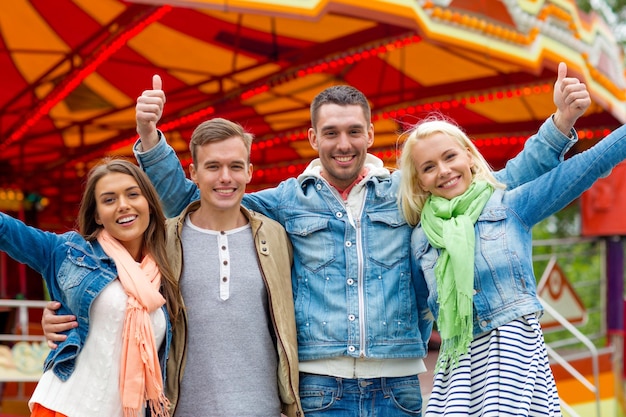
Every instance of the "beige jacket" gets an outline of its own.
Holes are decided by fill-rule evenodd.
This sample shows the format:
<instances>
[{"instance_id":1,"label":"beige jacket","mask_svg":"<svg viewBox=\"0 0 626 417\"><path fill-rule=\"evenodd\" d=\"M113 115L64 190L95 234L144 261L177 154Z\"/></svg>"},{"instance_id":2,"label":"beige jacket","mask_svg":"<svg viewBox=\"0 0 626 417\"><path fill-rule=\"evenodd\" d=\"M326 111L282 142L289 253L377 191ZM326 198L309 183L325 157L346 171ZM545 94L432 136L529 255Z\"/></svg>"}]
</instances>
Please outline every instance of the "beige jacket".
<instances>
[{"instance_id":1,"label":"beige jacket","mask_svg":"<svg viewBox=\"0 0 626 417\"><path fill-rule=\"evenodd\" d=\"M291 279L292 248L284 229L276 222L258 213L250 211L242 207L241 211L249 221L252 230L261 272L267 289L272 322L277 342L278 358L278 381L283 413L289 417L303 417L298 390L299 383L297 341ZM173 336L166 368L166 394L171 403L170 413L173 417L178 400L181 382L186 360L187 316L184 308L173 327ZM182 270L182 244L180 238L185 217L199 208L200 201L194 201L178 217L167 220L167 253L175 276L180 277Z\"/></svg>"}]
</instances>

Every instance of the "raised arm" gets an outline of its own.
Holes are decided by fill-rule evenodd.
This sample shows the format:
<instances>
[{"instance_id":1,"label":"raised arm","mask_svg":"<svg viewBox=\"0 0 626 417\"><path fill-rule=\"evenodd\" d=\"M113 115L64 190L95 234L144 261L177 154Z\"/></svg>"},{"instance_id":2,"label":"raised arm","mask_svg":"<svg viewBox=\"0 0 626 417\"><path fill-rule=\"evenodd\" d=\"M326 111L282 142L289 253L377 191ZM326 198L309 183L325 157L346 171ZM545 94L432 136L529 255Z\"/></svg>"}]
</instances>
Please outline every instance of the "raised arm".
<instances>
[{"instance_id":1,"label":"raised arm","mask_svg":"<svg viewBox=\"0 0 626 417\"><path fill-rule=\"evenodd\" d=\"M66 240L64 236L41 230L26 224L20 220L1 212L0 213L0 251L6 252L10 257L18 262L25 264L46 278L55 275L46 273L55 266L55 248L65 244ZM46 282L49 290L57 283Z\"/></svg>"},{"instance_id":2,"label":"raised arm","mask_svg":"<svg viewBox=\"0 0 626 417\"><path fill-rule=\"evenodd\" d=\"M166 98L162 86L162 80L158 75L154 75L152 81L152 89L143 91L137 100L136 109L136 120L139 139L133 148L135 156L140 166L146 173L157 190L167 217L173 217L181 213L184 208L191 202L199 198L199 192L197 186L187 178L174 149L166 143L164 136L157 128L157 124L162 115Z\"/></svg>"},{"instance_id":3,"label":"raised arm","mask_svg":"<svg viewBox=\"0 0 626 417\"><path fill-rule=\"evenodd\" d=\"M39 273L45 281L49 295L52 299L62 301L64 284L61 280L68 279L65 275L54 273L66 258L68 249L84 241L83 237L74 232L70 232L60 235L42 230L29 226L18 220L4 213L0 213L0 251L4 251L13 259L28 266ZM57 309L61 307L59 313L66 316L69 312L68 307L62 307L59 303ZM46 334L49 341L61 341L64 339L54 338ZM68 329L65 327L52 329L55 333ZM64 248L60 251L56 248Z\"/></svg>"},{"instance_id":4,"label":"raised arm","mask_svg":"<svg viewBox=\"0 0 626 417\"><path fill-rule=\"evenodd\" d=\"M520 220L529 227L535 224L560 210L577 198L599 178L603 176L618 164L626 159L626 125L622 125L592 147L573 156L542 176L507 193L507 206L518 214Z\"/></svg>"},{"instance_id":5,"label":"raised arm","mask_svg":"<svg viewBox=\"0 0 626 417\"><path fill-rule=\"evenodd\" d=\"M557 109L555 113L545 121L537 133L527 140L522 152L508 162L503 170L496 172L496 177L511 189L534 179L555 167L564 160L564 156L577 140L577 135L573 127L578 118L584 114L591 102L590 97L585 84L572 77L567 77L567 67L565 63L559 63L558 74L554 87L553 99Z\"/></svg>"}]
</instances>

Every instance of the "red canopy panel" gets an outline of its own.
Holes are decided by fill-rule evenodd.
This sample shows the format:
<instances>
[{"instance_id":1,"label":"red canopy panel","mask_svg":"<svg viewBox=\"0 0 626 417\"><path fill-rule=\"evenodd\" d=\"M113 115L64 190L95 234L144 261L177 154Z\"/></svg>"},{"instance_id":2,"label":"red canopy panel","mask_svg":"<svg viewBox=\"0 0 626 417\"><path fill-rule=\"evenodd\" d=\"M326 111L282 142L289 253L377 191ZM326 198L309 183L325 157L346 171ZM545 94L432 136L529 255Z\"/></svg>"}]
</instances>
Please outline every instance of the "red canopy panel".
<instances>
[{"instance_id":1,"label":"red canopy panel","mask_svg":"<svg viewBox=\"0 0 626 417\"><path fill-rule=\"evenodd\" d=\"M39 226L60 232L73 226L87 170L103 156L118 155L132 159L131 144L136 140L134 114L135 98L151 85L152 74L161 74L168 100L161 125L186 166L189 160L188 141L194 127L207 118L219 116L240 122L256 135L251 162L256 166L250 190L271 186L285 178L298 174L315 155L306 138L309 121L308 106L315 95L329 85L348 83L362 90L372 102L376 139L371 151L395 168L399 133L428 113L436 110L451 116L466 129L494 167L500 167L521 149L525 140L553 112L552 93L558 62L567 62L570 72L588 84L594 103L577 125L583 139L577 149L589 146L626 120L623 103L626 84L620 50L605 24L596 17L583 14L572 5L513 3L491 0L454 0L445 9L428 2L382 0L355 5L351 0L321 0L317 3L270 0L264 2L195 0L129 2L120 0L16 0L0 2L0 187L45 197L49 204L37 214Z\"/></svg>"}]
</instances>

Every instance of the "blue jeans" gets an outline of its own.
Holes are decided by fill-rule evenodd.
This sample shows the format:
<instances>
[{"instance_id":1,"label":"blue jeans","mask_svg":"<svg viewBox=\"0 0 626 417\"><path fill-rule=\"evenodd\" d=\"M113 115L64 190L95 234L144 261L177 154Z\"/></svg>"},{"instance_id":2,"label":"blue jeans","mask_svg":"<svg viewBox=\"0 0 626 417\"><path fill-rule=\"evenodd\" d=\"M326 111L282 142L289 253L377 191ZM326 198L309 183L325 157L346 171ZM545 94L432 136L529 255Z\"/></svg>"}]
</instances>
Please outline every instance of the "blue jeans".
<instances>
[{"instance_id":1,"label":"blue jeans","mask_svg":"<svg viewBox=\"0 0 626 417\"><path fill-rule=\"evenodd\" d=\"M306 417L399 417L403 416L422 417L422 398L419 380L417 376L363 379L349 379L304 373L300 373L300 393L302 406Z\"/></svg>"}]
</instances>

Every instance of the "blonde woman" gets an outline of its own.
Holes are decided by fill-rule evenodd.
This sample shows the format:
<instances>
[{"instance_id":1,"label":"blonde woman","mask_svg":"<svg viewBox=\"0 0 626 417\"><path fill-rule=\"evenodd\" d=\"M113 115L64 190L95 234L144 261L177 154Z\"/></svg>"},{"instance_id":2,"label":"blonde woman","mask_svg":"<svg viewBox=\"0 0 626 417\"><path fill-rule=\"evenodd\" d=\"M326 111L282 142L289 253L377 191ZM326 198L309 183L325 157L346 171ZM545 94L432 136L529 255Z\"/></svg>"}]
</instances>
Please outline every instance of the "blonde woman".
<instances>
[{"instance_id":1,"label":"blonde woman","mask_svg":"<svg viewBox=\"0 0 626 417\"><path fill-rule=\"evenodd\" d=\"M534 180L510 190L497 181L485 160L462 129L449 120L433 117L422 122L409 132L401 156L402 179L400 203L408 222L415 226L411 242L411 254L415 269L427 285L429 292L428 305L436 320L442 339L432 392L424 416L560 416L560 404L538 319L542 309L537 297L531 254L531 227L566 206L592 185L595 180L626 158L626 127L620 127L594 147L565 161L555 168Z\"/></svg>"}]
</instances>

